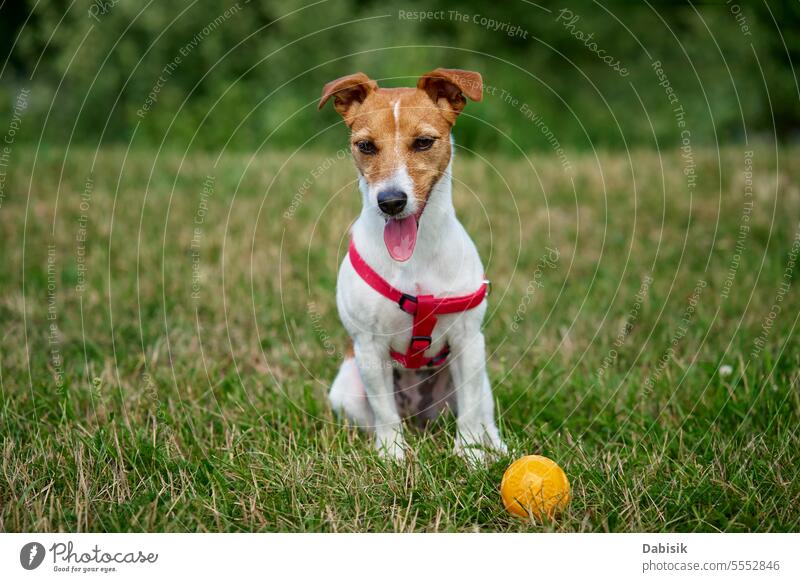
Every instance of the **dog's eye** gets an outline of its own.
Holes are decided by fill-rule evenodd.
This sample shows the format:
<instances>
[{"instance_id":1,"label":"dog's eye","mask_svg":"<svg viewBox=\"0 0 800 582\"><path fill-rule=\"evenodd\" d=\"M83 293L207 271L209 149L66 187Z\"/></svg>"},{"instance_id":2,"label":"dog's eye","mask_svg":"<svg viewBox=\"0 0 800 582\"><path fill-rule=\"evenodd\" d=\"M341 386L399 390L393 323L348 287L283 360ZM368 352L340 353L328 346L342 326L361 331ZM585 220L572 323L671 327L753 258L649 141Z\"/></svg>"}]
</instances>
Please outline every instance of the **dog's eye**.
<instances>
[{"instance_id":1,"label":"dog's eye","mask_svg":"<svg viewBox=\"0 0 800 582\"><path fill-rule=\"evenodd\" d=\"M377 153L377 149L373 141L367 140L361 140L356 143L357 148L362 154L371 155Z\"/></svg>"},{"instance_id":2,"label":"dog's eye","mask_svg":"<svg viewBox=\"0 0 800 582\"><path fill-rule=\"evenodd\" d=\"M430 149L434 143L435 139L431 137L423 136L415 139L413 142L412 146L415 151L425 151Z\"/></svg>"}]
</instances>

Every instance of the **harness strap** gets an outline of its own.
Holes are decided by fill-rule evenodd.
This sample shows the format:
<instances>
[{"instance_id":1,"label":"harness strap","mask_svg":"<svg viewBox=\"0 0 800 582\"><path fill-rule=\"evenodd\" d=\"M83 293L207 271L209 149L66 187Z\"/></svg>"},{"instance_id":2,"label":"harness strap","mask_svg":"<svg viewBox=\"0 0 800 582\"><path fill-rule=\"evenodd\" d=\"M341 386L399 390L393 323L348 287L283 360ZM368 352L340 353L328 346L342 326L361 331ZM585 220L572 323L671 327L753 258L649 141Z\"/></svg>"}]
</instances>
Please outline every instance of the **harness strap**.
<instances>
[{"instance_id":1,"label":"harness strap","mask_svg":"<svg viewBox=\"0 0 800 582\"><path fill-rule=\"evenodd\" d=\"M369 266L356 249L354 241L351 239L348 252L351 263L358 274L367 284L380 294L398 304L400 309L413 316L412 337L405 355L394 351L390 352L391 357L407 368L415 369L425 366L437 366L442 364L449 354L449 346L445 345L443 349L433 357L426 357L425 353L432 343L432 334L438 320L436 315L463 312L480 305L487 293L487 282L483 283L477 291L469 295L457 297L436 298L432 295L423 295L415 296L402 292L391 285Z\"/></svg>"}]
</instances>

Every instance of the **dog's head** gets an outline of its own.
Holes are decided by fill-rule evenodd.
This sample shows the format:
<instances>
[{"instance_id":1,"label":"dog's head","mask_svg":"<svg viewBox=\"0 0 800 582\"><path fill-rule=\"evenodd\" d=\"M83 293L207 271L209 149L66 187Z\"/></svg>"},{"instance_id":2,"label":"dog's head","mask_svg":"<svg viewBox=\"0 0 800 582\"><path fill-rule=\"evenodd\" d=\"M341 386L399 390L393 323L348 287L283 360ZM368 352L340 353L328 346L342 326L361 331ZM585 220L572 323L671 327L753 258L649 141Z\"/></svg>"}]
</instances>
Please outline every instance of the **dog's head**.
<instances>
[{"instance_id":1,"label":"dog's head","mask_svg":"<svg viewBox=\"0 0 800 582\"><path fill-rule=\"evenodd\" d=\"M466 103L466 98L479 102L482 98L482 78L478 72L439 68L422 76L414 88L381 88L362 72L336 79L324 86L319 105L321 109L332 96L335 107L351 130L351 147L368 203L385 219L384 240L391 256L398 261L405 261L412 255L416 240L417 226L434 186L446 171L452 155L450 136L451 129Z\"/></svg>"}]
</instances>

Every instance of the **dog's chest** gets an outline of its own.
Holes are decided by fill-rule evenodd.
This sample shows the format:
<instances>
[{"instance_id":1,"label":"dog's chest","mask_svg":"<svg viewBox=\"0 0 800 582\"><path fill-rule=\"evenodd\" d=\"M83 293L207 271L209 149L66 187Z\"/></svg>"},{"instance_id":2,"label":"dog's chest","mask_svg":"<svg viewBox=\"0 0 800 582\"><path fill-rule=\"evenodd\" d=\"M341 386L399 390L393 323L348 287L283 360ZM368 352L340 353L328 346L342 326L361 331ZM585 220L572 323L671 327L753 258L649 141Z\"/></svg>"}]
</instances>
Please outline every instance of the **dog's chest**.
<instances>
[{"instance_id":1,"label":"dog's chest","mask_svg":"<svg viewBox=\"0 0 800 582\"><path fill-rule=\"evenodd\" d=\"M483 281L483 268L475 246L454 216L449 215L438 223L427 223L426 228L437 236L424 236L421 230L413 257L406 263L400 264L393 262L383 248L382 225L370 225L370 214L363 214L353 227L353 240L366 264L391 286L403 293L416 296L429 295L442 298L467 295L476 291ZM337 305L342 322L355 340L380 344L400 353L406 353L412 336L413 316L401 309L399 305L375 290L356 272L349 258L345 257L342 263L337 284ZM460 336L467 325L480 325L485 311L485 303L475 308L462 312L437 316L437 323L431 335L432 343L425 355L432 357L443 348L448 338Z\"/></svg>"},{"instance_id":2,"label":"dog's chest","mask_svg":"<svg viewBox=\"0 0 800 582\"><path fill-rule=\"evenodd\" d=\"M383 296L370 287L347 265L343 265L337 288L337 301L342 321L352 336L369 335L376 341L387 344L391 350L403 353L407 350L412 336L413 316L400 309L399 305ZM431 335L432 343L426 354L432 357L444 347L448 334L458 333L461 328L460 317L473 317L472 313L437 315L437 323ZM440 295L446 283L436 277L424 278L422 283L402 277L395 277L388 282L396 288L413 295L431 294Z\"/></svg>"}]
</instances>

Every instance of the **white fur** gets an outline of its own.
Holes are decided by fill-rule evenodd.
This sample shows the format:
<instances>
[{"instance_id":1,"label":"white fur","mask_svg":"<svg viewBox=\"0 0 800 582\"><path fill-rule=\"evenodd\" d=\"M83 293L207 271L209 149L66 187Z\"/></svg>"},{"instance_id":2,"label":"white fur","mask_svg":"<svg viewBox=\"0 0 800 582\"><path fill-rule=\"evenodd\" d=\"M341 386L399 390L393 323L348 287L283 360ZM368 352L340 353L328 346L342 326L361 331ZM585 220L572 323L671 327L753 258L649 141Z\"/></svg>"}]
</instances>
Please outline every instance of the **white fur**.
<instances>
[{"instance_id":1,"label":"white fur","mask_svg":"<svg viewBox=\"0 0 800 582\"><path fill-rule=\"evenodd\" d=\"M358 425L374 430L377 449L386 456L398 459L404 456L405 442L395 399L390 350L406 353L410 339L412 318L366 284L355 271L347 256L340 268L337 285L337 306L343 323L354 341L355 359L345 361L330 391L330 400L334 409L345 414ZM452 156L444 175L433 188L420 221L415 251L408 261L400 263L390 257L383 241L384 219L377 210L376 193L388 184L377 184L372 187L361 177L359 184L363 197L363 208L351 231L355 245L366 262L392 286L410 294L432 294L436 296L461 296L475 292L484 281L484 271L476 247L455 215L451 191ZM433 342L426 354L433 357L447 342L452 350L447 362L453 379L457 404L457 431L455 451L474 459L481 459L485 453L481 446L504 452L505 448L495 423L491 390L485 368L485 348L481 325L488 305L484 302L476 308L456 314L440 315L433 333ZM407 171L402 166L389 180L408 193L413 191ZM415 213L417 208L409 208L403 215Z\"/></svg>"}]
</instances>

